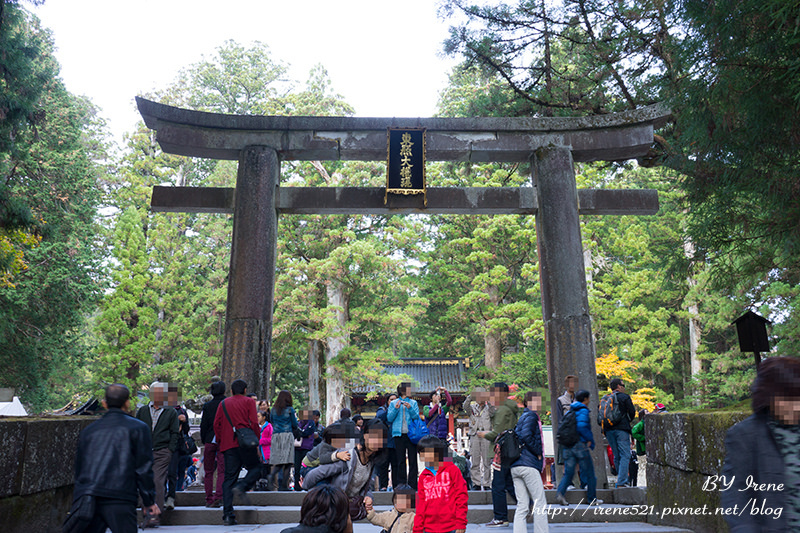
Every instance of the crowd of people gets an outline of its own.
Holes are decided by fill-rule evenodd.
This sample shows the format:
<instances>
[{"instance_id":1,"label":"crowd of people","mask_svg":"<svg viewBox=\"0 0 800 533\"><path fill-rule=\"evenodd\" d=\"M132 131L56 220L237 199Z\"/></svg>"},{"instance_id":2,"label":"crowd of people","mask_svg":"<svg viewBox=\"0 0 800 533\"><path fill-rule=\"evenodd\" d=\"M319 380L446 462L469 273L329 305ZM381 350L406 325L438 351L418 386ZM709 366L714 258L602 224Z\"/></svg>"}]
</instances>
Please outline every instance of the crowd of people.
<instances>
[{"instance_id":1,"label":"crowd of people","mask_svg":"<svg viewBox=\"0 0 800 533\"><path fill-rule=\"evenodd\" d=\"M299 525L283 533L324 532L323 523L331 532L352 531L352 522L365 519L389 533L463 533L467 523L468 489L492 491L493 519L485 527L509 526L507 494L517 501L513 524L514 533L525 533L530 514L536 533L549 531L543 477L546 461L541 417L542 397L538 391L512 396L508 385L501 382L473 390L465 405L470 421L471 464L450 445L447 415L454 405L449 391L440 388L429 394L430 403L422 408L412 396L412 384L402 383L372 418L366 419L343 408L340 419L323 428L318 411L295 410L290 392L280 390L272 407L249 394L244 380L234 380L226 397L226 384L218 380L210 385L210 399L203 405L200 431L207 507L222 507L223 524L236 525L234 502L248 502L247 493L259 484L262 490L306 490ZM106 415L82 432L78 449L73 508L64 531L134 531L137 526L136 502L143 508L144 527L158 526L161 513L172 508L187 466L194 468L187 413L180 405L177 387L157 382L150 386L150 402L132 414L129 390L122 384L106 388ZM730 430L725 446L751 462L726 461L725 471L738 478L766 473L776 487L781 479L800 479L796 458L800 402L798 362L789 358L773 358L763 364L754 388L754 417ZM557 460L565 466L555 494L559 504L567 505L566 492L572 484L586 490L586 504L600 506L592 452L595 448L589 391L580 389L577 376L568 376L553 419L558 441ZM610 463L616 466L616 488L630 487L635 456L645 454L645 411L636 412L622 379L610 381L611 394L600 398L596 419L608 444ZM374 508L373 490L393 489L393 509L379 514ZM787 508L786 523L798 526L798 496L779 494ZM759 434L758 441L777 443L769 454L761 453L736 437ZM779 477L773 471L780 461L786 467ZM658 403L657 413L666 409Z\"/></svg>"}]
</instances>

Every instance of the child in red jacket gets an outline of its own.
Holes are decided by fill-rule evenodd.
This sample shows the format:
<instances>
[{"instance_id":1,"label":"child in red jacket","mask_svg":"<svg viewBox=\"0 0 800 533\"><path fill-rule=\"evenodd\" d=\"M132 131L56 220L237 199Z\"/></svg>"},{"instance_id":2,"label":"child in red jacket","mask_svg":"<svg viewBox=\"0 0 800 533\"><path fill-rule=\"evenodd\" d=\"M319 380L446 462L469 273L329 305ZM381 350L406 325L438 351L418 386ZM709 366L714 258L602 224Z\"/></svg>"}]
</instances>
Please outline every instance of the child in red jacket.
<instances>
[{"instance_id":1,"label":"child in red jacket","mask_svg":"<svg viewBox=\"0 0 800 533\"><path fill-rule=\"evenodd\" d=\"M464 533L467 525L468 496L466 484L460 470L446 455L447 443L436 437L426 435L417 445L420 457L427 467L419 475L416 512L413 529L413 533Z\"/></svg>"}]
</instances>

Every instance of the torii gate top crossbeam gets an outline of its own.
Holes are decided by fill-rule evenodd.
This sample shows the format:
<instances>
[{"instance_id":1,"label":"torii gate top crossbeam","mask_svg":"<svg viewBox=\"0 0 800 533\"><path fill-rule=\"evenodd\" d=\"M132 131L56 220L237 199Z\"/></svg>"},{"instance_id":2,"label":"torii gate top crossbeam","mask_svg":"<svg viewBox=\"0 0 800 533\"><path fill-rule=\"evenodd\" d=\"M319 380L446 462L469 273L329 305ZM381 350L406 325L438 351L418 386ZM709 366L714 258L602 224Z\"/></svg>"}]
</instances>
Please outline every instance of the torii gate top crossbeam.
<instances>
[{"instance_id":1,"label":"torii gate top crossbeam","mask_svg":"<svg viewBox=\"0 0 800 533\"><path fill-rule=\"evenodd\" d=\"M277 150L282 160L348 160L381 161L386 159L386 127L407 128L427 128L427 159L433 161L528 162L532 153L541 147L554 146L570 147L574 161L623 160L644 156L653 143L653 129L665 124L670 112L660 104L622 113L573 118L507 118L485 117L453 118L381 118L231 115L208 113L172 107L137 97L138 108L147 126L157 131L157 139L164 152L195 157L236 160L246 146L269 146Z\"/></svg>"}]
</instances>

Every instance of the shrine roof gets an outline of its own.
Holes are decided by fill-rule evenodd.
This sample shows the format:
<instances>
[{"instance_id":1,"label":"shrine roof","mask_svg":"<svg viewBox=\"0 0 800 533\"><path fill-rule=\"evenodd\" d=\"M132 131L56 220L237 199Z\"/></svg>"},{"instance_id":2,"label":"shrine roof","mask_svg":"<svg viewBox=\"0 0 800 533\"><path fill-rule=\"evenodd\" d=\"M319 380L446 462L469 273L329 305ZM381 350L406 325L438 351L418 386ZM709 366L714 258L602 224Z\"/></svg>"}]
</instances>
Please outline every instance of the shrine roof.
<instances>
[{"instance_id":1,"label":"shrine roof","mask_svg":"<svg viewBox=\"0 0 800 533\"><path fill-rule=\"evenodd\" d=\"M385 373L396 375L406 374L411 377L414 386L417 393L426 394L432 392L438 387L444 387L452 394L467 394L462 385L465 379L465 371L468 366L468 360L455 358L449 359L436 359L415 358L411 359L401 359L398 364L384 366ZM353 394L366 394L376 390L375 386L357 386L352 389Z\"/></svg>"}]
</instances>

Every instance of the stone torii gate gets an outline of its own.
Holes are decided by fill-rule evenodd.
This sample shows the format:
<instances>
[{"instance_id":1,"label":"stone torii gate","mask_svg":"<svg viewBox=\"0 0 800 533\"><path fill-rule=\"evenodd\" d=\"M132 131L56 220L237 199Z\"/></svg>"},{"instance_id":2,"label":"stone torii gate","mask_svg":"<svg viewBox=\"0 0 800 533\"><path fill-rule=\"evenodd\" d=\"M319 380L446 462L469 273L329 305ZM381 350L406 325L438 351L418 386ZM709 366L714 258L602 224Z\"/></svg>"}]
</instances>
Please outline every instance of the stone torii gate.
<instances>
[{"instance_id":1,"label":"stone torii gate","mask_svg":"<svg viewBox=\"0 0 800 533\"><path fill-rule=\"evenodd\" d=\"M406 213L535 214L548 371L552 411L566 375L576 374L593 399L590 408L597 409L595 349L589 312L579 214L650 215L659 210L656 190L577 190L573 162L616 161L645 156L653 142L653 130L666 122L670 113L659 105L623 113L575 118L380 118L221 115L177 108L138 98L137 105L147 126L157 131L157 140L164 152L194 157L239 160L236 188L155 187L151 203L153 211L233 212L234 218L222 370L225 382L242 377L261 398L268 395L278 214L402 214ZM386 160L386 133L388 128L426 128L428 161L531 162L532 188L428 188L426 208L421 197L392 195L384 205L384 188L320 188L280 187L280 160ZM600 446L594 455L596 467L606 469Z\"/></svg>"}]
</instances>

